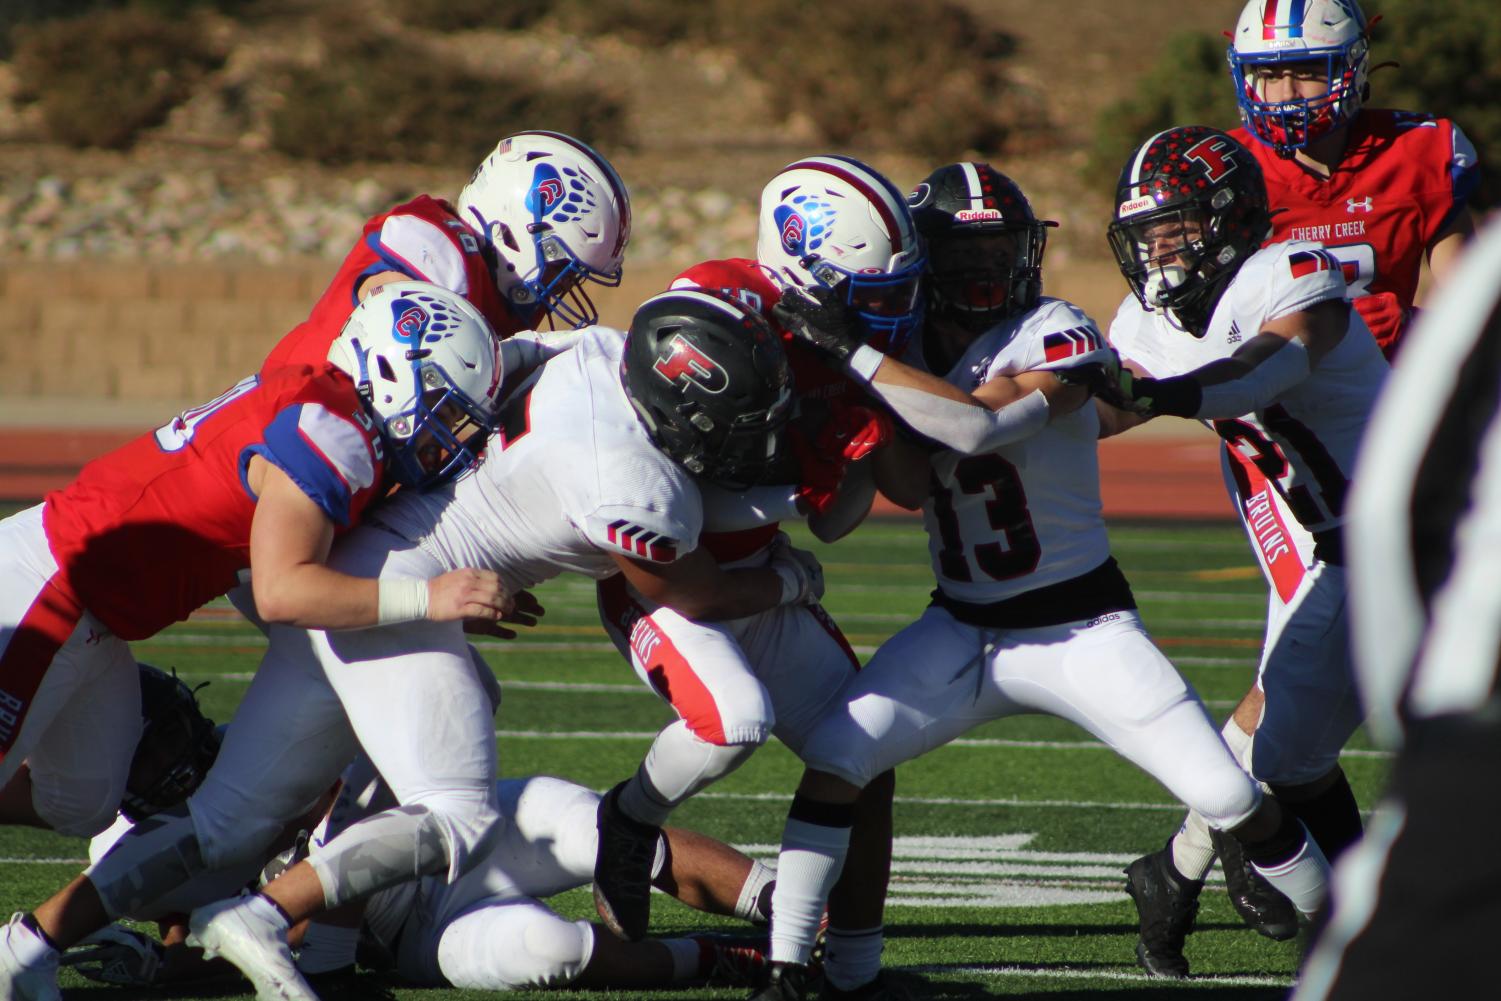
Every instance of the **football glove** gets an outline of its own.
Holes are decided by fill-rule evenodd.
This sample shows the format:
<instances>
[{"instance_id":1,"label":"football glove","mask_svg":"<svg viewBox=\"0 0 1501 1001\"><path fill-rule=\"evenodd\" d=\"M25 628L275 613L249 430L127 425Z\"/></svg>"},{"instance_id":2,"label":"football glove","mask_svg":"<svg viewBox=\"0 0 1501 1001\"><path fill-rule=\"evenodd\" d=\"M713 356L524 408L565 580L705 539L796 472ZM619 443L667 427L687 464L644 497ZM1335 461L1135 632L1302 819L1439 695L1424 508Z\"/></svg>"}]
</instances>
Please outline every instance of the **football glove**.
<instances>
[{"instance_id":1,"label":"football glove","mask_svg":"<svg viewBox=\"0 0 1501 1001\"><path fill-rule=\"evenodd\" d=\"M95 982L127 987L142 988L159 986L165 953L164 946L145 934L113 923L92 934L63 954L60 964L71 967L84 977Z\"/></svg>"},{"instance_id":2,"label":"football glove","mask_svg":"<svg viewBox=\"0 0 1501 1001\"><path fill-rule=\"evenodd\" d=\"M821 428L814 441L815 450L824 456L837 456L848 462L858 461L891 441L894 435L894 424L886 411L859 405L839 408Z\"/></svg>"},{"instance_id":3,"label":"football glove","mask_svg":"<svg viewBox=\"0 0 1501 1001\"><path fill-rule=\"evenodd\" d=\"M770 546L771 558L768 565L782 580L782 595L779 604L817 604L824 592L824 577L821 565L813 553L793 547L786 533L779 533Z\"/></svg>"},{"instance_id":4,"label":"football glove","mask_svg":"<svg viewBox=\"0 0 1501 1001\"><path fill-rule=\"evenodd\" d=\"M841 301L838 292L821 286L807 288L788 287L771 311L774 319L795 341L804 345L841 368L846 367L855 351L862 345L858 316Z\"/></svg>"}]
</instances>

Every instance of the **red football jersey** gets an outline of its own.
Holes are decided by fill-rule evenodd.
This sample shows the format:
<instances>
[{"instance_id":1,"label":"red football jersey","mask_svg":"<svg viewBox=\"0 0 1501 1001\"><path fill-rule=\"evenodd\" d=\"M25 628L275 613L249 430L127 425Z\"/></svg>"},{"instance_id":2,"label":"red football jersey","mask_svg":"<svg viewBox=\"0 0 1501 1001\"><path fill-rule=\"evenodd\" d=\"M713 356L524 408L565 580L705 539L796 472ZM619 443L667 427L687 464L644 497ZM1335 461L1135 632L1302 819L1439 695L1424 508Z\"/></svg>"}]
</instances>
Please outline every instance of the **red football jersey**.
<instances>
[{"instance_id":1,"label":"red football jersey","mask_svg":"<svg viewBox=\"0 0 1501 1001\"><path fill-rule=\"evenodd\" d=\"M285 471L342 530L357 522L367 505L386 492L383 443L348 377L330 366L285 368L241 381L221 396L87 464L71 484L45 497L44 529L60 571L55 583L125 641L147 638L235 586L240 571L249 566L250 529L256 503L245 477L251 457L259 455Z\"/></svg>"},{"instance_id":2,"label":"red football jersey","mask_svg":"<svg viewBox=\"0 0 1501 1001\"><path fill-rule=\"evenodd\" d=\"M1381 109L1363 109L1352 122L1346 152L1328 179L1319 178L1291 160L1283 159L1243 128L1230 133L1253 153L1263 169L1274 214L1270 244L1293 239L1322 242L1343 264L1350 298L1389 358L1410 316L1427 247L1466 204L1478 180L1478 158L1470 142L1453 122L1423 114Z\"/></svg>"},{"instance_id":3,"label":"red football jersey","mask_svg":"<svg viewBox=\"0 0 1501 1001\"><path fill-rule=\"evenodd\" d=\"M781 298L782 289L756 260L749 259L726 259L704 262L688 268L672 281L670 288L706 288L734 298L761 312L781 337L786 348L793 377L793 393L798 398L800 415L805 419L822 420L821 416L842 406L863 403L865 394L854 383L812 350L796 340L775 321L770 308ZM753 529L724 533L706 532L701 534L700 543L721 562L728 562L748 556L770 543L780 528L774 523Z\"/></svg>"},{"instance_id":4,"label":"red football jersey","mask_svg":"<svg viewBox=\"0 0 1501 1001\"><path fill-rule=\"evenodd\" d=\"M525 328L498 291L492 271L481 251L481 240L454 212L449 203L424 195L371 219L331 283L315 305L308 319L286 334L263 363L262 372L288 365L324 366L330 348L359 299L358 291L365 278L380 272L393 271L446 288L465 297L480 310L501 338Z\"/></svg>"}]
</instances>

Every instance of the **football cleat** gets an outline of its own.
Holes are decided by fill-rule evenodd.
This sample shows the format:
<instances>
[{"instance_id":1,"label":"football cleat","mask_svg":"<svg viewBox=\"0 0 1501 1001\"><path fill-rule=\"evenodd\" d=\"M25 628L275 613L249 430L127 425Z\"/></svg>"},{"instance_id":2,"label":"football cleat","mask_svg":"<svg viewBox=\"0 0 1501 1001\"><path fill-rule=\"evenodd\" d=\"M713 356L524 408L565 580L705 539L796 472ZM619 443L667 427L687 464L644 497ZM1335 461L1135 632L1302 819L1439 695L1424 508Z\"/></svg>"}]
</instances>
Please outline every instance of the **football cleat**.
<instances>
[{"instance_id":1,"label":"football cleat","mask_svg":"<svg viewBox=\"0 0 1501 1001\"><path fill-rule=\"evenodd\" d=\"M61 1001L61 994L57 984L58 955L55 949L41 949L42 944L35 932L22 923L23 913L15 913L7 924L0 926L0 996L10 1001ZM40 959L35 958L39 952L43 953Z\"/></svg>"},{"instance_id":2,"label":"football cleat","mask_svg":"<svg viewBox=\"0 0 1501 1001\"><path fill-rule=\"evenodd\" d=\"M766 982L770 970L766 936L737 936L714 934L696 934L689 936L700 948L700 972L708 984L741 987L759 986Z\"/></svg>"},{"instance_id":3,"label":"football cleat","mask_svg":"<svg viewBox=\"0 0 1501 1001\"><path fill-rule=\"evenodd\" d=\"M287 940L287 923L267 900L247 893L237 898L216 902L194 910L190 916L187 944L201 948L207 958L221 957L234 965L250 980L256 991L257 1001L321 1001L297 970Z\"/></svg>"},{"instance_id":4,"label":"football cleat","mask_svg":"<svg viewBox=\"0 0 1501 1001\"><path fill-rule=\"evenodd\" d=\"M1277 941L1290 940L1298 934L1300 927L1296 910L1290 900L1254 869L1244 855L1241 845L1234 837L1218 830L1211 829L1210 834L1224 873L1227 891L1232 905L1245 923L1262 935Z\"/></svg>"},{"instance_id":5,"label":"football cleat","mask_svg":"<svg viewBox=\"0 0 1501 1001\"><path fill-rule=\"evenodd\" d=\"M1135 860L1124 871L1127 877L1126 890L1136 904L1140 925L1136 954L1138 962L1152 977L1183 979L1188 976L1189 965L1183 951L1186 938L1193 930L1202 883L1185 880L1175 869L1171 860L1171 840L1163 849Z\"/></svg>"},{"instance_id":6,"label":"football cleat","mask_svg":"<svg viewBox=\"0 0 1501 1001\"><path fill-rule=\"evenodd\" d=\"M651 872L661 831L658 827L640 822L628 816L619 808L618 798L626 782L621 782L609 791L600 802L597 814L599 841L594 873L593 894L598 914L605 925L618 937L631 941L638 941L646 936L650 915Z\"/></svg>"},{"instance_id":7,"label":"football cleat","mask_svg":"<svg viewBox=\"0 0 1501 1001\"><path fill-rule=\"evenodd\" d=\"M817 978L813 976L807 967L795 964L773 963L767 983L749 996L748 1001L806 1001L816 996Z\"/></svg>"}]
</instances>

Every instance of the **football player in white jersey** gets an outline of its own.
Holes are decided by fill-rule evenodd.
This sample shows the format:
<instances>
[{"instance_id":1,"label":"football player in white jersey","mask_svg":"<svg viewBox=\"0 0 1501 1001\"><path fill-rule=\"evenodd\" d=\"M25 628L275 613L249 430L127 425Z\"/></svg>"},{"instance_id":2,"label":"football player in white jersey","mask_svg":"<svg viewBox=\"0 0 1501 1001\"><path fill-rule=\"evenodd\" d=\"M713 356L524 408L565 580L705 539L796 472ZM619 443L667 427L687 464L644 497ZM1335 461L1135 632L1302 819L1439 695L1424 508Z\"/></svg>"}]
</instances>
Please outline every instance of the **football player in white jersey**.
<instances>
[{"instance_id":1,"label":"football player in white jersey","mask_svg":"<svg viewBox=\"0 0 1501 1001\"><path fill-rule=\"evenodd\" d=\"M779 519L807 518L811 532L827 543L852 530L867 513L875 491L869 455L890 437L893 419L928 438L968 450L1046 414L1033 400L995 411L931 373L901 363L899 354L921 322L923 246L902 191L876 170L848 156L822 155L795 160L769 179L762 192L756 259L723 259L694 264L673 283L719 289L762 310L787 344L799 414L789 434L797 460L766 485L745 494L706 489L705 547L725 566L755 565L768 559ZM648 864L657 829L682 801L739 766L773 733L795 753L858 661L832 619L816 604L785 606L729 623L694 623L643 598L616 579L600 585L601 616L608 632L636 670L681 716L662 731L637 772L606 797L601 814L601 856L595 882L596 902L607 925L629 939L644 935L649 923ZM890 805L895 777L887 773L870 782L857 802L848 873L831 898L825 971L831 989L864 984L879 970L886 871L890 853ZM825 328L848 335L819 340Z\"/></svg>"},{"instance_id":2,"label":"football player in white jersey","mask_svg":"<svg viewBox=\"0 0 1501 1001\"><path fill-rule=\"evenodd\" d=\"M498 991L542 987L638 989L707 980L724 985L750 985L766 965L756 937L706 933L627 944L585 921L568 922L545 904L542 899L590 882L596 850L596 792L548 775L498 781L495 789L506 829L482 862L451 885L440 874L407 881L373 894L352 912L299 925L288 938L298 948L297 967L315 988L358 998L361 984L353 974L360 947L408 984ZM272 879L297 859L318 855L347 826L390 805L390 793L361 754L314 813L292 826L304 828L294 845L262 867L262 859L202 874L128 918L164 926L163 944L116 925L65 956L63 961L93 980L138 988L160 988L223 975L225 969L180 944L188 911ZM691 907L765 925L773 870L714 839L678 828L665 829L653 859L654 884ZM88 854L97 861L132 827L125 816L91 841Z\"/></svg>"},{"instance_id":3,"label":"football player in white jersey","mask_svg":"<svg viewBox=\"0 0 1501 1001\"><path fill-rule=\"evenodd\" d=\"M844 862L851 802L871 777L944 744L983 722L1021 713L1048 712L1084 727L1244 842L1249 854L1309 912L1321 900L1327 867L1294 818L1281 813L1229 756L1198 697L1145 633L1127 582L1111 556L1100 506L1096 449L1098 422L1086 379L1114 369L1116 359L1091 320L1073 305L1040 295L1045 229L1015 184L986 163L957 163L937 169L912 195L914 213L930 247L930 323L907 357L997 407L1036 392L1045 401L1046 423L974 455L896 447L878 460L878 482L893 501L923 510L938 589L924 616L883 644L809 738L802 755L809 766L788 813L773 900L772 981L757 997L766 1001L805 997L808 961L823 903ZM882 997L879 980L853 997Z\"/></svg>"},{"instance_id":4,"label":"football player in white jersey","mask_svg":"<svg viewBox=\"0 0 1501 1001\"><path fill-rule=\"evenodd\" d=\"M586 329L576 346L542 367L503 410L476 472L438 491L400 493L334 550L332 564L388 579L425 579L432 565L492 569L518 591L568 570L599 578L622 572L640 592L695 619L736 618L785 603L815 600L822 576L814 558L783 545L765 566L726 571L696 546L703 516L696 481L752 482L777 459L791 402L786 354L761 317L737 302L688 289L654 297L639 308L628 336L604 326ZM290 964L284 933L290 922L423 873L463 874L501 833L494 797L495 749L485 670L478 670L459 625L409 621L378 628L334 633L272 629L271 644L212 772L190 802L190 820L134 834L85 875L107 920L127 912L196 872L255 856L289 818L300 816L362 746L403 805L350 827L314 863L296 866L262 894L194 915L193 931L208 952L223 954L250 975L264 997L313 998ZM65 946L104 922L82 899L82 915L56 915ZM668 389L646 396L653 381Z\"/></svg>"},{"instance_id":5,"label":"football player in white jersey","mask_svg":"<svg viewBox=\"0 0 1501 1001\"><path fill-rule=\"evenodd\" d=\"M1260 248L1270 221L1261 169L1252 155L1223 132L1189 125L1154 135L1135 152L1121 174L1109 241L1131 289L1110 327L1110 340L1123 359L1121 409L1101 409L1110 433L1159 414L1198 418L1216 429L1232 454L1231 499L1246 524L1271 585L1278 587L1277 563L1300 563L1294 586L1270 600L1266 638L1257 679L1266 703L1254 740L1232 719L1223 730L1226 742L1256 778L1269 786L1331 856L1360 836L1359 811L1338 762L1338 752L1360 722L1345 619L1345 573L1340 528L1356 447L1388 367L1359 314L1350 310L1339 260L1316 244L1292 241ZM1169 922L1150 921L1156 905L1138 895L1147 968L1181 969L1183 938L1192 928L1192 906L1215 852L1196 817L1156 857L1164 881L1154 899L1173 903ZM1297 522L1291 533L1275 530L1271 501L1263 494L1248 495L1253 477L1232 475L1238 465L1262 476Z\"/></svg>"}]
</instances>

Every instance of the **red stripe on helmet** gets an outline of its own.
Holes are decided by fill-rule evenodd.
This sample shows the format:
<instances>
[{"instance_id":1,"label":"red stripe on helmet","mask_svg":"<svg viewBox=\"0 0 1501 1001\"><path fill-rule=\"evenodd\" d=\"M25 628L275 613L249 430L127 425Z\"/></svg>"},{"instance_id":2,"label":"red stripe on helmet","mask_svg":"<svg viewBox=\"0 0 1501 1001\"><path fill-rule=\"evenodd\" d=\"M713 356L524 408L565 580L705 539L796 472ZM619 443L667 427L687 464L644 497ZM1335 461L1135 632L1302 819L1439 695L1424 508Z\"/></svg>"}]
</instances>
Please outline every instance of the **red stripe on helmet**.
<instances>
[{"instance_id":1,"label":"red stripe on helmet","mask_svg":"<svg viewBox=\"0 0 1501 1001\"><path fill-rule=\"evenodd\" d=\"M839 165L838 161L828 158L801 161L784 168L784 172L794 169L817 169L831 174L847 182L857 189L874 205L893 237L893 257L906 250L901 227L887 200L881 197L881 193L852 171ZM887 190L886 195L896 201L906 203L893 191Z\"/></svg>"}]
</instances>

